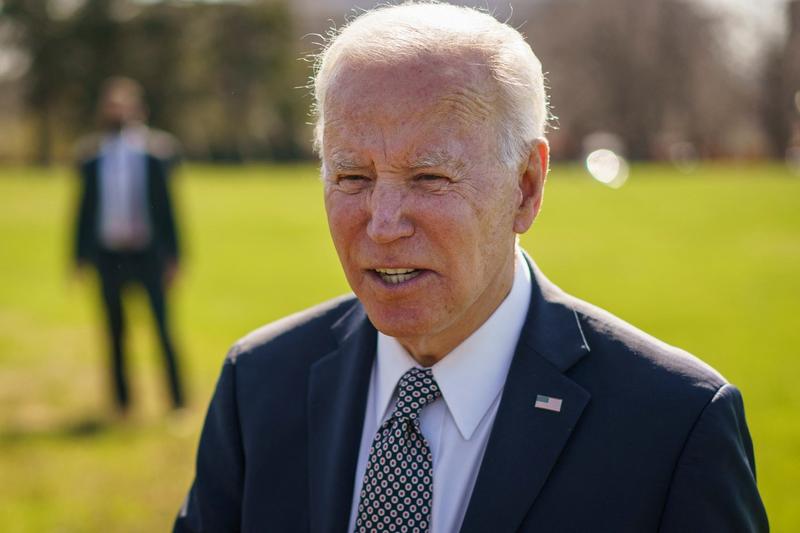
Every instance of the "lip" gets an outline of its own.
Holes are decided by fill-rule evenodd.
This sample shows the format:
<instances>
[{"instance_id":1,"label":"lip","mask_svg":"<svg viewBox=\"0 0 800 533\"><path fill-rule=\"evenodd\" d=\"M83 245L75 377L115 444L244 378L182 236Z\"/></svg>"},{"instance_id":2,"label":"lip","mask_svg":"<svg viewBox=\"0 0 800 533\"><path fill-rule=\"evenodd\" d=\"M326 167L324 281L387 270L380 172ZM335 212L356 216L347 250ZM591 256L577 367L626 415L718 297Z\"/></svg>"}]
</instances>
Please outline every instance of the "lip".
<instances>
[{"instance_id":1,"label":"lip","mask_svg":"<svg viewBox=\"0 0 800 533\"><path fill-rule=\"evenodd\" d=\"M433 275L433 270L418 268L419 274L411 279L398 283L391 283L383 280L379 274L373 269L365 269L367 277L373 284L378 286L382 291L386 291L394 293L402 292L415 289ZM414 268L409 266L396 267L382 266L378 268Z\"/></svg>"}]
</instances>

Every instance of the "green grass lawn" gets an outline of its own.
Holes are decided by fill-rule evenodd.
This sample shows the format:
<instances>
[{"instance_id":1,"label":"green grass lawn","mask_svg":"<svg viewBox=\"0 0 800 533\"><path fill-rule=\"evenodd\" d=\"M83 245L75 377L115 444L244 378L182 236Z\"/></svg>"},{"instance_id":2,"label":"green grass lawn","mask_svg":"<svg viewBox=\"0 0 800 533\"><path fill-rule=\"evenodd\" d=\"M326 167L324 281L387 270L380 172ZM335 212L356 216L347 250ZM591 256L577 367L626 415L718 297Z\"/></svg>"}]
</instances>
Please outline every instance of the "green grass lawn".
<instances>
[{"instance_id":1,"label":"green grass lawn","mask_svg":"<svg viewBox=\"0 0 800 533\"><path fill-rule=\"evenodd\" d=\"M170 416L152 326L142 295L135 295L129 309L131 372L137 409L126 423L109 423L105 362L94 279L74 280L69 274L69 241L76 189L69 169L45 171L8 168L0 171L0 526L4 532L167 531L192 478L195 448L204 412L225 351L232 342L256 326L348 290L326 230L319 182L313 165L302 166L186 167L176 181L187 258L172 309L176 335L190 387L191 409L179 418ZM550 278L569 291L606 308L664 340L690 350L711 364L742 389L756 449L759 483L775 532L800 531L800 318L800 180L779 166L706 166L688 175L659 166L634 165L627 185L616 191L589 180L579 167L557 166L551 175L542 215L522 241Z\"/></svg>"}]
</instances>

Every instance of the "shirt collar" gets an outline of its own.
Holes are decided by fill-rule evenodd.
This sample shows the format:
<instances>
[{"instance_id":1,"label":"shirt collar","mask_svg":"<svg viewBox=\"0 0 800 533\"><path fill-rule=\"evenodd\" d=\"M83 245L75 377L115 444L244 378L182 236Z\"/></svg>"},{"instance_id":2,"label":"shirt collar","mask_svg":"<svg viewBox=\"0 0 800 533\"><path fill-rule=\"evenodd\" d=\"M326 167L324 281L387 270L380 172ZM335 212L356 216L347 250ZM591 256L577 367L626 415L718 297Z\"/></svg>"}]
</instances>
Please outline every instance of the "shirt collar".
<instances>
[{"instance_id":1,"label":"shirt collar","mask_svg":"<svg viewBox=\"0 0 800 533\"><path fill-rule=\"evenodd\" d=\"M147 140L146 142L147 131L146 127L142 125L129 125L118 132L105 135L104 139L103 148L104 152L108 153L114 150L126 149L137 152L144 152L146 149Z\"/></svg>"},{"instance_id":2,"label":"shirt collar","mask_svg":"<svg viewBox=\"0 0 800 533\"><path fill-rule=\"evenodd\" d=\"M502 390L528 310L531 294L531 272L521 252L518 248L516 252L514 279L511 290L492 315L470 336L440 361L431 367L434 376L442 392L442 396L463 438L468 441ZM386 415L398 381L405 372L419 365L395 338L387 336L379 332L376 362L376 408L377 424L381 423Z\"/></svg>"}]
</instances>

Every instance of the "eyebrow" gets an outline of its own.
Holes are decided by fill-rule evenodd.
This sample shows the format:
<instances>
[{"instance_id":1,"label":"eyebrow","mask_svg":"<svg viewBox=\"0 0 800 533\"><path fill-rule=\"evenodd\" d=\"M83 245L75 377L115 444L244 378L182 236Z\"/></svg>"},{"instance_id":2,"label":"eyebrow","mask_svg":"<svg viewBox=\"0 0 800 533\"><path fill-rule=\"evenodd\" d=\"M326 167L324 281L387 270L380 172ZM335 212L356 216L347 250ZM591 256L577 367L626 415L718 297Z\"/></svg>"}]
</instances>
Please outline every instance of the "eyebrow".
<instances>
[{"instance_id":1,"label":"eyebrow","mask_svg":"<svg viewBox=\"0 0 800 533\"><path fill-rule=\"evenodd\" d=\"M428 168L433 168L438 167L445 168L457 173L463 171L465 166L464 162L453 158L445 152L441 151L434 152L426 152L412 158L408 164L407 168L413 171ZM331 169L336 172L361 170L371 165L362 162L356 157L350 153L336 152L331 155L328 160L328 164Z\"/></svg>"},{"instance_id":2,"label":"eyebrow","mask_svg":"<svg viewBox=\"0 0 800 533\"><path fill-rule=\"evenodd\" d=\"M409 165L409 168L413 170L417 170L425 168L442 167L450 169L456 172L462 171L465 165L462 161L454 159L449 154L439 151L437 152L423 153L413 159Z\"/></svg>"},{"instance_id":3,"label":"eyebrow","mask_svg":"<svg viewBox=\"0 0 800 533\"><path fill-rule=\"evenodd\" d=\"M360 162L354 157L351 154L339 152L335 152L330 157L328 163L333 170L337 171L358 170L369 166Z\"/></svg>"}]
</instances>

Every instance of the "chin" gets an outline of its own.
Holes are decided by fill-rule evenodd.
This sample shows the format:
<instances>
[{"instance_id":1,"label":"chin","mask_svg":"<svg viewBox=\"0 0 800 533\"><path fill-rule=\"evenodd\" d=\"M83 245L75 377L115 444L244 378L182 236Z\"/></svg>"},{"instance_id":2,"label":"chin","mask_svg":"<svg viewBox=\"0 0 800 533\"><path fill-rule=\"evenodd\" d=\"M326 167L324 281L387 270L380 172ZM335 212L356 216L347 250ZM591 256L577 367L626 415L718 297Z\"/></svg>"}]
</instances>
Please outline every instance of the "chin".
<instances>
[{"instance_id":1,"label":"chin","mask_svg":"<svg viewBox=\"0 0 800 533\"><path fill-rule=\"evenodd\" d=\"M365 310L371 322L380 332L391 337L404 338L426 336L432 333L435 320L429 310L401 308L384 304L364 303Z\"/></svg>"}]
</instances>

